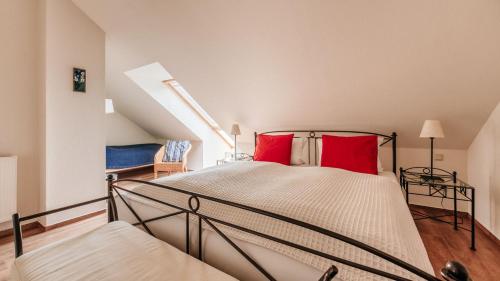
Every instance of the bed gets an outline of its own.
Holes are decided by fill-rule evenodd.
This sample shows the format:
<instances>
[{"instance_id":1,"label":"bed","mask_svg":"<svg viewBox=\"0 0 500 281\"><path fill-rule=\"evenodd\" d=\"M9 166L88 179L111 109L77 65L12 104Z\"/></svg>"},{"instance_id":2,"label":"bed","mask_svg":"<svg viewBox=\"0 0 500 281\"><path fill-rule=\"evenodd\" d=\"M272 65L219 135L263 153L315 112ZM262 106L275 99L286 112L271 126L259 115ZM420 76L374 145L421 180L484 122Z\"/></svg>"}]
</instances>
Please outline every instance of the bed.
<instances>
[{"instance_id":1,"label":"bed","mask_svg":"<svg viewBox=\"0 0 500 281\"><path fill-rule=\"evenodd\" d=\"M132 227L133 232L140 235L110 235L116 231L85 240L70 239L23 256L21 223L59 212L106 200L108 204L108 230L125 223L117 220L127 221L153 236L165 241L206 263L242 280L317 280L321 281L340 280L442 280L435 277L424 247L398 186L394 173L377 173L376 157L370 160L374 174L357 173L341 169L313 166L291 167L279 164L260 162L238 162L223 166L204 169L190 174L180 174L150 182L138 180L114 180L111 175L107 176L108 190L107 196L23 217L18 214L12 215L16 263L13 274L19 280L27 272L41 272L49 276L56 271L73 276L64 270L75 265L97 263L97 274L105 271L110 280L121 280L120 274L133 278L138 271L147 277L149 271L160 269L167 258L154 255L154 248L146 254L149 239L138 237L146 235ZM461 263L450 261L440 272L446 280L470 281L468 271ZM177 267L167 270L175 273L177 269L207 267L202 263L195 263L184 258ZM96 273L91 266L81 267L75 266L74 276ZM111 255L97 260L92 256L92 247L103 249ZM192 274L184 272L177 280L198 280L200 276L196 270ZM140 184L131 190L121 187L120 182L131 181ZM139 260L148 260L147 265L137 261L139 268L127 268L136 255ZM393 142L393 170L395 170L395 134L386 137ZM124 272L107 271L111 264L123 265L113 270ZM316 138L315 132L309 132L311 138ZM375 151L377 142L371 137ZM67 264L60 269L59 262Z\"/></svg>"},{"instance_id":2,"label":"bed","mask_svg":"<svg viewBox=\"0 0 500 281\"><path fill-rule=\"evenodd\" d=\"M433 272L424 247L401 193L395 176L389 173L379 176L365 175L337 169L314 167L288 167L280 164L261 162L240 162L206 169L186 175L178 175L153 181L155 183L182 189L266 210L317 225L363 242L415 265L429 273ZM222 218L232 223L239 223L248 228L314 248L336 253L349 260L368 265L409 278L414 276L371 255L339 241L325 238L318 234L309 234L306 230L233 208L202 202L199 212L214 218ZM312 256L260 238L227 228L222 230L266 265L271 261L288 266L294 264L292 273L286 267L281 271L270 265L270 274L279 280L316 280L330 264L329 260ZM203 260L208 263L242 280L265 280L265 277L240 258L231 254L232 250L213 231L206 228L203 234L204 243ZM184 237L184 217L178 217L152 222L148 226L157 237L185 250ZM172 208L153 202L127 192L123 197L144 221L174 212ZM187 208L188 198L184 195L147 185L140 185L132 191L157 199ZM339 280L379 280L374 276L336 264L339 269ZM117 200L119 218L134 223L138 222L121 200ZM193 254L197 253L196 221L192 221L190 241Z\"/></svg>"},{"instance_id":3,"label":"bed","mask_svg":"<svg viewBox=\"0 0 500 281\"><path fill-rule=\"evenodd\" d=\"M332 263L340 270L335 280L386 280L386 278L398 280L436 280L425 249L402 195L394 173L386 172L376 176L317 166L291 167L273 163L259 162L239 162L205 169L196 172L159 179L150 183L137 181L142 184L129 191L119 187L119 182L110 183L110 189L119 192L119 199L115 200L115 218L136 224L163 240L242 280L317 280ZM382 136L388 141L393 141L393 170L395 170L396 135ZM308 137L317 140L319 131L307 131Z\"/></svg>"},{"instance_id":4,"label":"bed","mask_svg":"<svg viewBox=\"0 0 500 281\"><path fill-rule=\"evenodd\" d=\"M211 267L165 243L124 222L116 221L102 226L79 236L54 243L28 253L16 259L12 267L10 281L46 281L81 280L129 280L133 281L176 280L192 280L203 281L207 280L220 281L234 281L237 280Z\"/></svg>"}]
</instances>

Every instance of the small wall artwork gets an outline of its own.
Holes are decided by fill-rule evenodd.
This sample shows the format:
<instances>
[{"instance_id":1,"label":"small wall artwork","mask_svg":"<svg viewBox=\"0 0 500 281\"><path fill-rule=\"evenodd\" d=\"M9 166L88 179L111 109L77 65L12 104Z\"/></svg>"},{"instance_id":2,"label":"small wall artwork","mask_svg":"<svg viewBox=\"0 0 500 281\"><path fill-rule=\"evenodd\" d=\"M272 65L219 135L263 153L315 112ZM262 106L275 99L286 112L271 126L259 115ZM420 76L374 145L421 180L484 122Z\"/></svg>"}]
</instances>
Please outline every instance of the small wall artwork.
<instances>
[{"instance_id":1,"label":"small wall artwork","mask_svg":"<svg viewBox=\"0 0 500 281\"><path fill-rule=\"evenodd\" d=\"M87 81L86 71L85 69L75 68L73 68L73 91L76 92L81 92L85 93L86 91L86 79Z\"/></svg>"}]
</instances>

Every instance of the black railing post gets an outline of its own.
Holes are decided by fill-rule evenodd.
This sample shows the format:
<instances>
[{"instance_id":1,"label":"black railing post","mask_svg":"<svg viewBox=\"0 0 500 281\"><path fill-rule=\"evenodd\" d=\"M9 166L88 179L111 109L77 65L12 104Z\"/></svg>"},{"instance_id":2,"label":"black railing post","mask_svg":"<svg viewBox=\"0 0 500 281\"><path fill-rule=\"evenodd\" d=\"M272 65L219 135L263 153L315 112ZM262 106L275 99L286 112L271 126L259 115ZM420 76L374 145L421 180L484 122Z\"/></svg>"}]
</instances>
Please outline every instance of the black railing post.
<instances>
[{"instance_id":1,"label":"black railing post","mask_svg":"<svg viewBox=\"0 0 500 281\"><path fill-rule=\"evenodd\" d=\"M405 181L405 185L406 197L406 202L408 206L409 204L409 182L407 181Z\"/></svg>"},{"instance_id":2,"label":"black railing post","mask_svg":"<svg viewBox=\"0 0 500 281\"><path fill-rule=\"evenodd\" d=\"M473 187L471 190L471 248L472 250L476 250L475 243L475 190Z\"/></svg>"},{"instance_id":3,"label":"black railing post","mask_svg":"<svg viewBox=\"0 0 500 281\"><path fill-rule=\"evenodd\" d=\"M453 191L454 195L453 199L454 209L454 229L457 230L458 230L458 223L457 218L458 214L457 207L457 172L455 171L453 171Z\"/></svg>"},{"instance_id":4,"label":"black railing post","mask_svg":"<svg viewBox=\"0 0 500 281\"><path fill-rule=\"evenodd\" d=\"M396 132L393 132L392 135L392 148L393 166L393 173L396 174L397 170L397 150L396 152L397 144L397 136Z\"/></svg>"},{"instance_id":5,"label":"black railing post","mask_svg":"<svg viewBox=\"0 0 500 281\"><path fill-rule=\"evenodd\" d=\"M114 179L112 174L108 174L106 178L107 184L107 190L108 198L107 203L108 219L108 223L117 220L117 215L115 210L116 208L113 195L113 189L112 187L113 183L113 179Z\"/></svg>"},{"instance_id":6,"label":"black railing post","mask_svg":"<svg viewBox=\"0 0 500 281\"><path fill-rule=\"evenodd\" d=\"M203 257L202 252L202 219L200 215L198 215L198 259L201 260L202 260Z\"/></svg>"},{"instance_id":7,"label":"black railing post","mask_svg":"<svg viewBox=\"0 0 500 281\"><path fill-rule=\"evenodd\" d=\"M311 138L309 136L307 139L307 146L308 150L307 148L308 154L308 163L310 166L311 162L311 158L310 147L310 142ZM316 158L316 155L315 156Z\"/></svg>"},{"instance_id":8,"label":"black railing post","mask_svg":"<svg viewBox=\"0 0 500 281\"><path fill-rule=\"evenodd\" d=\"M190 255L190 227L189 212L186 212L186 226L185 233L186 239L185 244L185 250L186 254Z\"/></svg>"},{"instance_id":9,"label":"black railing post","mask_svg":"<svg viewBox=\"0 0 500 281\"><path fill-rule=\"evenodd\" d=\"M254 132L254 150L256 148L257 142L257 134L258 136L257 132Z\"/></svg>"},{"instance_id":10,"label":"black railing post","mask_svg":"<svg viewBox=\"0 0 500 281\"><path fill-rule=\"evenodd\" d=\"M430 138L431 142L431 155L430 160L431 158L430 162L431 166L430 164L430 174L432 182L434 182L434 176L433 178L434 173L433 171L434 167L433 160L434 155L433 151L434 145L434 138L432 137Z\"/></svg>"},{"instance_id":11,"label":"black railing post","mask_svg":"<svg viewBox=\"0 0 500 281\"><path fill-rule=\"evenodd\" d=\"M403 169L401 166L399 170L400 174L399 173L400 177L399 175L400 181L400 186L403 187L403 182L404 184L403 179Z\"/></svg>"},{"instance_id":12,"label":"black railing post","mask_svg":"<svg viewBox=\"0 0 500 281\"><path fill-rule=\"evenodd\" d=\"M13 229L14 240L15 252L15 256L16 258L22 255L23 254L22 235L22 230L21 230L19 214L17 213L16 213L12 215Z\"/></svg>"}]
</instances>

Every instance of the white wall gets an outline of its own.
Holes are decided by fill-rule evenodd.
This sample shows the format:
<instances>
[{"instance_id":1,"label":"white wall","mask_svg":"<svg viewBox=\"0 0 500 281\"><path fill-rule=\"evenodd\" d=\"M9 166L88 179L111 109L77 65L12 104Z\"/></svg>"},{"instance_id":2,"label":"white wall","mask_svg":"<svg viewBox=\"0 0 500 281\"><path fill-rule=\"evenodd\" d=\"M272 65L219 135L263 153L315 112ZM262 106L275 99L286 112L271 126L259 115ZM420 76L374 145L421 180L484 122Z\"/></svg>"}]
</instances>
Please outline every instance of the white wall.
<instances>
[{"instance_id":1,"label":"white wall","mask_svg":"<svg viewBox=\"0 0 500 281\"><path fill-rule=\"evenodd\" d=\"M188 159L188 164L187 166L188 170L198 170L203 168L203 149L204 149L202 141L191 141L192 147L191 151L189 152Z\"/></svg>"},{"instance_id":2,"label":"white wall","mask_svg":"<svg viewBox=\"0 0 500 281\"><path fill-rule=\"evenodd\" d=\"M467 180L467 150L443 149L434 149L434 154L443 154L443 161L434 160L434 167L457 172L459 178L465 181ZM401 167L406 168L418 166L430 166L430 149L418 148L406 148L402 147L397 149L397 170ZM386 170L392 170L392 153L390 147L383 147L381 150L381 160L385 171ZM391 145L389 143L385 145Z\"/></svg>"},{"instance_id":3,"label":"white wall","mask_svg":"<svg viewBox=\"0 0 500 281\"><path fill-rule=\"evenodd\" d=\"M28 214L38 211L39 205L39 183L40 179L39 150L40 138L38 132L38 83L39 78L37 68L38 63L37 52L38 43L37 38L37 1L23 0L10 1L0 0L0 33L3 39L0 45L0 156L18 155L18 181L17 199L18 211L22 214ZM6 228L0 225L0 229Z\"/></svg>"},{"instance_id":4,"label":"white wall","mask_svg":"<svg viewBox=\"0 0 500 281\"><path fill-rule=\"evenodd\" d=\"M146 143L156 143L159 141L155 137L150 134L136 124L130 120L125 116L115 110L115 113L106 114L105 117L106 145L124 145Z\"/></svg>"},{"instance_id":5,"label":"white wall","mask_svg":"<svg viewBox=\"0 0 500 281\"><path fill-rule=\"evenodd\" d=\"M42 201L46 210L99 197L105 194L104 172L105 168L105 116L104 109L105 87L104 79L105 61L105 33L70 1L62 0L48 0L44 2L44 16L41 20L45 28L45 52L44 63L45 85L44 92L45 114L45 184ZM87 93L73 93L72 88L72 67L87 69ZM46 221L49 225L71 217L98 210L104 205L91 206L48 217Z\"/></svg>"},{"instance_id":6,"label":"white wall","mask_svg":"<svg viewBox=\"0 0 500 281\"><path fill-rule=\"evenodd\" d=\"M468 165L469 183L477 188L476 191L476 217L479 222L499 238L500 238L500 103L493 112L485 124L468 149Z\"/></svg>"}]
</instances>

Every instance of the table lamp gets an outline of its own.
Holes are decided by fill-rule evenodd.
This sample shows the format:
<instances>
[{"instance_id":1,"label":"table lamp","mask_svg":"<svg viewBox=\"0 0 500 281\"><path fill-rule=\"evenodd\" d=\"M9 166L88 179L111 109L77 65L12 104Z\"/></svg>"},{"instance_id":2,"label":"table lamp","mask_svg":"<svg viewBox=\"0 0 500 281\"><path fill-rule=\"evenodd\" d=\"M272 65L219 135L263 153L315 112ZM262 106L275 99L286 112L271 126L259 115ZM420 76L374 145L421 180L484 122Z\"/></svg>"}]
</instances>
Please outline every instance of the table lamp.
<instances>
[{"instance_id":1,"label":"table lamp","mask_svg":"<svg viewBox=\"0 0 500 281\"><path fill-rule=\"evenodd\" d=\"M430 166L431 180L433 177L433 160L434 154L433 150L434 144L434 138L444 138L444 135L443 130L441 124L439 120L425 120L420 134L420 138L430 138L431 144L431 161Z\"/></svg>"},{"instance_id":2,"label":"table lamp","mask_svg":"<svg viewBox=\"0 0 500 281\"><path fill-rule=\"evenodd\" d=\"M240 135L241 135L241 130L240 132L239 124L236 123L232 125L231 131L231 135L234 135L234 159L236 162L237 158L237 136Z\"/></svg>"}]
</instances>

